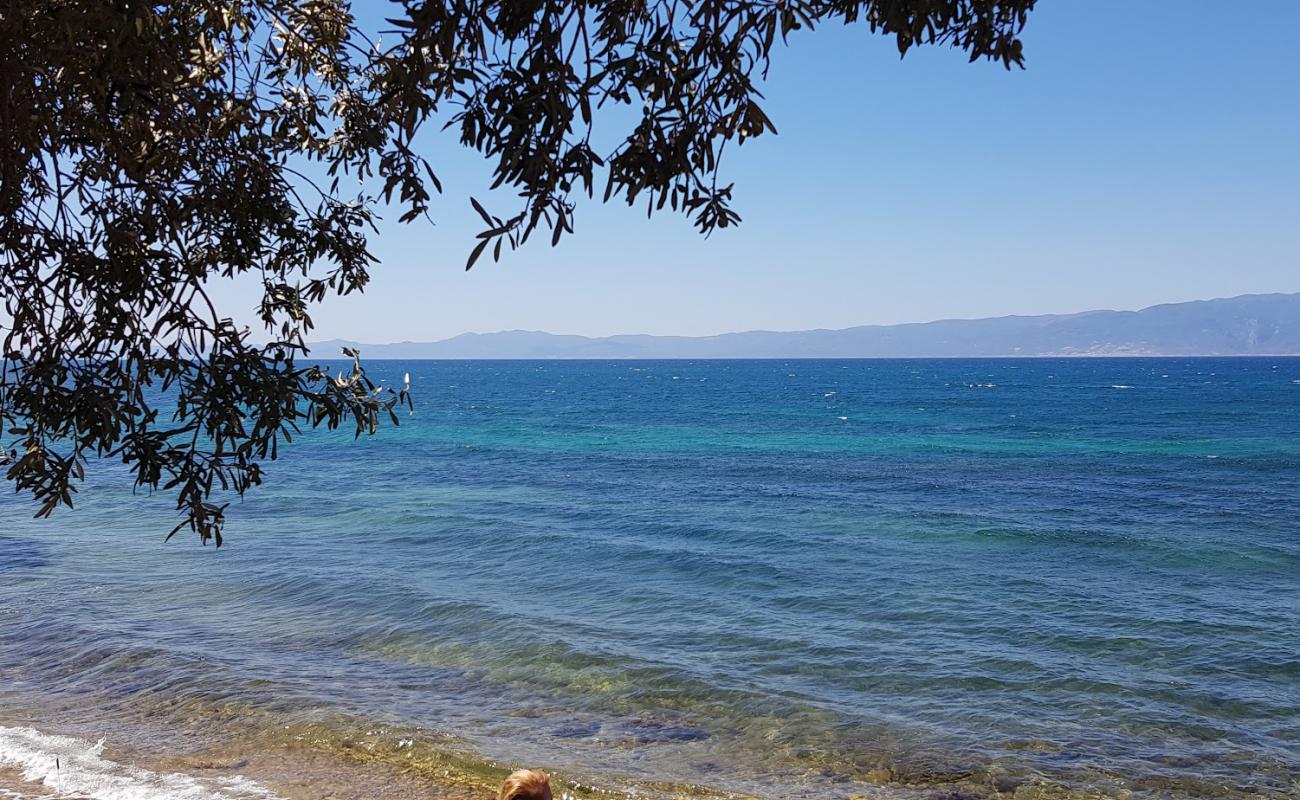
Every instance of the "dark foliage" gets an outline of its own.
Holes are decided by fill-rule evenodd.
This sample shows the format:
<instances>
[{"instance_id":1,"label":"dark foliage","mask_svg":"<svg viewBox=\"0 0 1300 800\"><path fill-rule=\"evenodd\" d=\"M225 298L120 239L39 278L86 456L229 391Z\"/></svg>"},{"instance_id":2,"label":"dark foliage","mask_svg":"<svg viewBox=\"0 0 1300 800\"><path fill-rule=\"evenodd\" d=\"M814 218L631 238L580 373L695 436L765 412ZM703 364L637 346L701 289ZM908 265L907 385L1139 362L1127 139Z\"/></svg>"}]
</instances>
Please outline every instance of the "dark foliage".
<instances>
[{"instance_id":1,"label":"dark foliage","mask_svg":"<svg viewBox=\"0 0 1300 800\"><path fill-rule=\"evenodd\" d=\"M0 0L0 284L6 309L0 317L0 434L7 478L33 497L42 516L71 501L90 456L118 458L132 468L137 487L175 491L183 527L220 545L225 493L240 494L261 481L260 465L302 426L353 424L367 434L409 400L405 390L376 387L358 363L340 373L301 364L313 304L365 288L373 259L366 246L378 209L393 208L404 223L422 218L440 184L416 137L425 125L449 126L494 165L495 185L516 190L520 205L500 217L471 199L485 226L466 263L521 245L541 228L553 244L573 230L574 200L587 195L685 212L704 234L737 223L730 186L717 182L723 149L774 129L757 90L775 43L825 22L857 23L894 38L901 53L920 44L945 44L1010 67L1022 63L1020 34L1035 0L870 0L863 2L668 0L573 2L462 0L392 3L387 32L362 31L349 0ZM270 343L257 343L210 302L208 285L250 273L263 283L260 317ZM603 150L592 142L597 119L624 126Z\"/></svg>"}]
</instances>

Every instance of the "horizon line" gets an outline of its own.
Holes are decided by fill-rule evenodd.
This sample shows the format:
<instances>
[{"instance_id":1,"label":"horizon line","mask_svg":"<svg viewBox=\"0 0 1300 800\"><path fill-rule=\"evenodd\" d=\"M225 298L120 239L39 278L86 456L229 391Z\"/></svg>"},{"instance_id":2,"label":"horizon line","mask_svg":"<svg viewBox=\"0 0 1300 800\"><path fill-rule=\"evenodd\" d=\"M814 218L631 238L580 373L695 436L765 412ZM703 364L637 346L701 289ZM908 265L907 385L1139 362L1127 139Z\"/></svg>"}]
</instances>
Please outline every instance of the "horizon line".
<instances>
[{"instance_id":1,"label":"horizon line","mask_svg":"<svg viewBox=\"0 0 1300 800\"><path fill-rule=\"evenodd\" d=\"M950 317L919 321L891 323L867 323L842 327L821 327L778 330L765 328L726 331L708 334L644 333L583 334L577 333L560 333L539 329L513 328L485 331L467 331L435 339L406 339L383 342L346 338L337 336L306 343L310 345L326 345L338 342L349 344L382 346L436 344L470 336L495 336L514 333L533 334L561 337L574 337L592 340L639 337L660 338L706 339L749 334L793 334L819 332L838 332L868 328L891 328L928 325L950 322L977 322L993 320L1076 317L1099 313L1136 314L1165 307L1255 298L1300 296L1300 292L1254 292L1229 296L1157 303L1136 309L1093 308L1074 312L1049 312L1034 314L1010 314L976 317ZM996 357L1022 358L1035 356L1021 356L1010 354ZM1074 354L1081 356L1094 356L1094 354ZM1215 354L1203 354L1210 358Z\"/></svg>"}]
</instances>

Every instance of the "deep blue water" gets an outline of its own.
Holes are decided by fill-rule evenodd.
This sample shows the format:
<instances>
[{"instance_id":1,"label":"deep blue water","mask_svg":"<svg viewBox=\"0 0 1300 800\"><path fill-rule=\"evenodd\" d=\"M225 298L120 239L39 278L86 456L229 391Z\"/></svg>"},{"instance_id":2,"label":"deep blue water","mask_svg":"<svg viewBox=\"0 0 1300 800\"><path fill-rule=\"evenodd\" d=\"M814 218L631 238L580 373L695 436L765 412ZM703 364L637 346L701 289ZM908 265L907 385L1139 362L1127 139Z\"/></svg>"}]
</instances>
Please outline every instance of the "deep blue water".
<instances>
[{"instance_id":1,"label":"deep blue water","mask_svg":"<svg viewBox=\"0 0 1300 800\"><path fill-rule=\"evenodd\" d=\"M1300 790L1300 359L1176 359L612 362L372 362L371 374L397 382L410 371L417 413L371 440L320 432L305 434L269 469L268 484L231 507L226 547L218 551L181 538L161 543L173 523L168 499L130 496L117 465L97 465L73 512L34 522L27 500L0 498L0 704L70 696L109 715L137 706L190 699L239 703L289 717L325 710L459 735L483 754L622 781L662 778L785 796L844 796L877 786L934 785L956 778L1008 789L1025 779L1118 795L1127 790L1177 797Z\"/></svg>"}]
</instances>

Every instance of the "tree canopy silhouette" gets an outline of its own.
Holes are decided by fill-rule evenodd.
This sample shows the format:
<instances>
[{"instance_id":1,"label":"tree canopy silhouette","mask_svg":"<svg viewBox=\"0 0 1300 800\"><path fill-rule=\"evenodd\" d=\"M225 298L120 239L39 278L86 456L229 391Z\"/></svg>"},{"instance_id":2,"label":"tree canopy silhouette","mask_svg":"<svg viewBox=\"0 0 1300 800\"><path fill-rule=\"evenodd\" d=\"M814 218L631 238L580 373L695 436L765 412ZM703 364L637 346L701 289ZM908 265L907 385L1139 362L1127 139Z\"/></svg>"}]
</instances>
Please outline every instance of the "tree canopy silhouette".
<instances>
[{"instance_id":1,"label":"tree canopy silhouette","mask_svg":"<svg viewBox=\"0 0 1300 800\"><path fill-rule=\"evenodd\" d=\"M411 402L404 387L377 387L356 359L344 370L303 364L314 304L364 289L374 260L366 241L381 210L410 223L426 217L432 192L440 192L436 158L419 137L425 127L449 127L493 165L494 184L518 195L513 207L497 212L470 198L484 225L465 266L525 244L540 229L553 245L572 232L576 199L594 197L686 213L704 234L736 224L731 185L719 181L719 159L727 145L775 131L757 90L774 47L798 30L841 22L893 37L901 54L920 44L949 45L1009 67L1022 64L1021 32L1036 0L587 0L406 0L385 5L391 19L365 31L346 0L0 0L0 282L5 304L0 320L0 459L17 490L34 498L39 517L68 505L90 459L110 457L129 464L136 487L175 492L182 529L222 544L223 495L239 494L262 481L261 465L303 426L353 424L359 437ZM259 316L269 342L259 344L208 297L211 283L250 273L262 282Z\"/></svg>"}]
</instances>

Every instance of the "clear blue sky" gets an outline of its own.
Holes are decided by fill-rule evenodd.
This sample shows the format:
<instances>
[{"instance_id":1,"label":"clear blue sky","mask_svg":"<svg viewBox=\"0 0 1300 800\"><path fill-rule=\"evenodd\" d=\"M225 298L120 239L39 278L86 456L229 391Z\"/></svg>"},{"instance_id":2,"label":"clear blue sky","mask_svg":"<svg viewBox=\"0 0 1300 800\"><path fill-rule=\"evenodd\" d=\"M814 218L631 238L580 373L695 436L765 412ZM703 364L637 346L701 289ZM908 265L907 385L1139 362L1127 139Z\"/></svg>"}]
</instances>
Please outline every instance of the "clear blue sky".
<instances>
[{"instance_id":1,"label":"clear blue sky","mask_svg":"<svg viewBox=\"0 0 1300 800\"><path fill-rule=\"evenodd\" d=\"M318 314L316 339L337 337L376 342L438 339L464 332L523 328L592 335L618 333L701 334L750 329L789 329L1114 308L1255 292L1300 291L1300 47L1300 1L1268 0L1238 9L1207 1L1043 0L1026 31L1027 70L1007 72L993 64L969 64L958 51L922 48L900 61L892 42L858 27L825 27L778 53L765 94L779 133L730 150L724 177L735 180L743 225L704 240L684 218L589 202L579 208L577 235L551 250L544 239L494 265L486 258L468 274L461 269L479 226L466 197L483 194L488 170L448 140L432 153L448 190L433 209L438 226L384 224L373 248L382 261L365 296L330 300ZM231 302L252 306L252 295L227 289Z\"/></svg>"}]
</instances>

